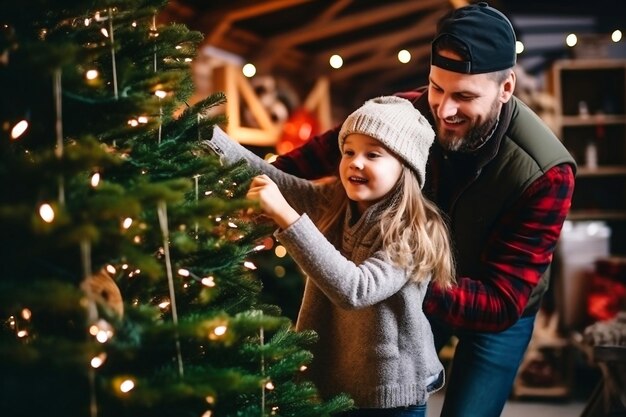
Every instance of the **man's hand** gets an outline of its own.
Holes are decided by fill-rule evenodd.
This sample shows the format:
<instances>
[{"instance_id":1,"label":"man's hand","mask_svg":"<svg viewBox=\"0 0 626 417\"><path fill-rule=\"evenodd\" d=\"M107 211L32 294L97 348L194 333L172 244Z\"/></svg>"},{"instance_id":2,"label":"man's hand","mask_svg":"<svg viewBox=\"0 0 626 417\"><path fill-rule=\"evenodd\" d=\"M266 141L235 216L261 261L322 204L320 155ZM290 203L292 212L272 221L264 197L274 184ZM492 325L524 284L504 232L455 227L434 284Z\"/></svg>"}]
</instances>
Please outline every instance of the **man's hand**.
<instances>
[{"instance_id":1,"label":"man's hand","mask_svg":"<svg viewBox=\"0 0 626 417\"><path fill-rule=\"evenodd\" d=\"M297 220L300 216L289 204L285 199L278 187L268 176L264 174L254 177L252 181L246 197L251 200L258 201L264 214L276 222L280 228L285 229Z\"/></svg>"}]
</instances>

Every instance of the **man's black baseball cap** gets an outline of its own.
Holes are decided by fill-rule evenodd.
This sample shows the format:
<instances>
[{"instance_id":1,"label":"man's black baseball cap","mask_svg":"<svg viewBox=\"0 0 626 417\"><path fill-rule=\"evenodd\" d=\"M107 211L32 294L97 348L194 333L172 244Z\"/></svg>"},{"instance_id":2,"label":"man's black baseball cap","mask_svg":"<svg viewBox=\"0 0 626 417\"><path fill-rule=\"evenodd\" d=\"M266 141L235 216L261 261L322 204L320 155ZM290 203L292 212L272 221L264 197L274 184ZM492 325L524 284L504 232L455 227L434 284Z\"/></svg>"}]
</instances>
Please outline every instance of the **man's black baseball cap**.
<instances>
[{"instance_id":1,"label":"man's black baseball cap","mask_svg":"<svg viewBox=\"0 0 626 417\"><path fill-rule=\"evenodd\" d=\"M432 43L431 65L455 72L469 74L476 74L493 72L514 67L516 60L516 38L512 24L503 13L490 6L485 1L456 9L446 16L439 22L436 35ZM444 37L452 37L462 44L466 46L470 59L466 61L453 60L439 55L435 52L437 43Z\"/></svg>"}]
</instances>

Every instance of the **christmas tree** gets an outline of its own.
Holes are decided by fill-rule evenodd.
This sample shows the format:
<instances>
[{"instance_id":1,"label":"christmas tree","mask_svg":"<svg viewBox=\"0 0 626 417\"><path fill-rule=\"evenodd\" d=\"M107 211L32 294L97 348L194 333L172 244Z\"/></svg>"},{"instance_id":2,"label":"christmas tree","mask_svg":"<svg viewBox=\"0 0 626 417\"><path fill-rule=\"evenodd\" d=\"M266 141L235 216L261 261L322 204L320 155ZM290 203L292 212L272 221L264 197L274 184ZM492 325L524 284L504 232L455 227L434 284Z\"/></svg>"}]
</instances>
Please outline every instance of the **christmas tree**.
<instances>
[{"instance_id":1,"label":"christmas tree","mask_svg":"<svg viewBox=\"0 0 626 417\"><path fill-rule=\"evenodd\" d=\"M253 207L243 198L252 173L244 163L224 168L215 157L201 152L198 139L211 137L212 127L223 120L212 110L226 99L219 92L190 107L184 103L194 90L189 69L202 36L181 25L158 22L158 13L166 4L161 0L80 1L76 0L27 0L0 4L0 180L1 273L0 280L0 407L3 416L31 416L42 413L53 416L323 416L347 409L352 402L343 395L324 402L318 398L316 387L299 376L311 359L306 347L315 342L315 334L292 332L290 322L276 307L259 302L261 288L250 259L265 247L259 244L271 229L248 218Z\"/></svg>"}]
</instances>

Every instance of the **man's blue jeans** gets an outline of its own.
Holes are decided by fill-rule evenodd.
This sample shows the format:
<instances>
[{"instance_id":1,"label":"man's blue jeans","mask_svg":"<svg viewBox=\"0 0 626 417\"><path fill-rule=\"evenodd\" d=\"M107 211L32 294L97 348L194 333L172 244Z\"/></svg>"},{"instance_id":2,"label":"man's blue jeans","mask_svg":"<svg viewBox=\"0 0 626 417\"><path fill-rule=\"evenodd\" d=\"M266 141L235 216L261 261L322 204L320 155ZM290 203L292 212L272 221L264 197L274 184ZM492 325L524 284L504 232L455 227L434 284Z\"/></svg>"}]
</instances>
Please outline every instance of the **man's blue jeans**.
<instances>
[{"instance_id":1,"label":"man's blue jeans","mask_svg":"<svg viewBox=\"0 0 626 417\"><path fill-rule=\"evenodd\" d=\"M455 350L451 371L446 383L444 402L440 417L499 417L509 396L518 369L531 337L535 319L535 315L522 318L507 330L496 333L457 331L453 332L459 340ZM450 328L432 319L431 322L438 351L446 344L452 333Z\"/></svg>"},{"instance_id":2,"label":"man's blue jeans","mask_svg":"<svg viewBox=\"0 0 626 417\"><path fill-rule=\"evenodd\" d=\"M347 412L341 414L341 417L426 417L426 404L421 405L417 405L402 407L383 409L382 408L378 409L367 408L363 409L358 409Z\"/></svg>"}]
</instances>

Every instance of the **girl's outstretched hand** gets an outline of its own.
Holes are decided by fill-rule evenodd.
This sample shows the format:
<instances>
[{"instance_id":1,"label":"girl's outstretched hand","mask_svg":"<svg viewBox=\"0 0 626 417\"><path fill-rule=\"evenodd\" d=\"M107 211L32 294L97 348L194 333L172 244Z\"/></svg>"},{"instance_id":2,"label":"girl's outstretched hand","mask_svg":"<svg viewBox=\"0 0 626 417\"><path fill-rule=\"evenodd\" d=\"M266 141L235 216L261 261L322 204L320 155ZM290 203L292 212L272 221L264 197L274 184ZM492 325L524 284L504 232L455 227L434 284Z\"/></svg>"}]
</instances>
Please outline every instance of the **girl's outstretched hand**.
<instances>
[{"instance_id":1,"label":"girl's outstretched hand","mask_svg":"<svg viewBox=\"0 0 626 417\"><path fill-rule=\"evenodd\" d=\"M274 220L280 228L285 229L299 218L300 216L289 204L285 199L278 187L267 175L263 174L253 178L246 197L251 200L258 201L264 214Z\"/></svg>"}]
</instances>

